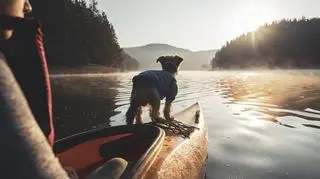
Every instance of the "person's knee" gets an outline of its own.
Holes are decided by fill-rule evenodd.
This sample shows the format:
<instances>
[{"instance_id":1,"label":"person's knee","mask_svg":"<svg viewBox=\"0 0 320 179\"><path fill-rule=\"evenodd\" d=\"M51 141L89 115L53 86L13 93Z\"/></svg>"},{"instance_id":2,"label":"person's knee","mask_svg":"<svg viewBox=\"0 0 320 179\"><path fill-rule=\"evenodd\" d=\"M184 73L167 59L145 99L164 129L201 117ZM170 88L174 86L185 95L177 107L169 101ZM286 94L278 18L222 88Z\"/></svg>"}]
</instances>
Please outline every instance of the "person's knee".
<instances>
[{"instance_id":1,"label":"person's knee","mask_svg":"<svg viewBox=\"0 0 320 179\"><path fill-rule=\"evenodd\" d=\"M120 178L123 174L128 165L128 162L125 160L121 158L113 158L105 163L88 176L86 179L107 179L105 178L112 179L116 179Z\"/></svg>"}]
</instances>

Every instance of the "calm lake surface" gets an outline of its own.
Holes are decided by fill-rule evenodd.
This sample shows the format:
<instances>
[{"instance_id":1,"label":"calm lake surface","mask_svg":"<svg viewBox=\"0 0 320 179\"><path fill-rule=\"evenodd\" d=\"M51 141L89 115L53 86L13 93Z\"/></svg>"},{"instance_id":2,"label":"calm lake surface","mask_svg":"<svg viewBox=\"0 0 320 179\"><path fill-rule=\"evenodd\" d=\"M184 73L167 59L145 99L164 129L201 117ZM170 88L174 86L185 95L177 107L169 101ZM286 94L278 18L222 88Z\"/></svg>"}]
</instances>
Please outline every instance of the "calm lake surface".
<instances>
[{"instance_id":1,"label":"calm lake surface","mask_svg":"<svg viewBox=\"0 0 320 179\"><path fill-rule=\"evenodd\" d=\"M320 71L314 70L293 70L289 71L263 71L203 72L180 72L177 77L179 88L179 92L173 107L175 113L200 100L209 129L209 159L207 171L208 178L219 179L257 179L283 178L298 179L305 178L312 179L320 177ZM125 73L121 74L73 75L58 75L52 76L55 121L57 137L59 138L86 130L103 126L118 125L124 124L125 114L127 109L131 90L131 77L137 73ZM146 114L145 121L150 121Z\"/></svg>"}]
</instances>

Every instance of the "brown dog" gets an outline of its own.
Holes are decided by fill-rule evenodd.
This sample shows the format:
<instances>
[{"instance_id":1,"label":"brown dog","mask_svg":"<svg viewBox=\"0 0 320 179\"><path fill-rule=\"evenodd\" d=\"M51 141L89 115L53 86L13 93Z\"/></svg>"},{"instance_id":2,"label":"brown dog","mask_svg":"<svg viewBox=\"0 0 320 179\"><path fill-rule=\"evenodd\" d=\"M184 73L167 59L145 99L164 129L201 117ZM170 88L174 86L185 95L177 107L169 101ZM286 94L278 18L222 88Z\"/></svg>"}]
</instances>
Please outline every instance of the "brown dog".
<instances>
[{"instance_id":1,"label":"brown dog","mask_svg":"<svg viewBox=\"0 0 320 179\"><path fill-rule=\"evenodd\" d=\"M170 114L171 110L171 105L173 101L174 101L178 91L177 82L175 77L183 60L180 56L162 56L157 59L157 62L160 62L162 66L162 70L153 70L145 71L133 77L133 86L131 96L130 106L126 114L126 120L127 124L132 125L136 116L136 124L142 124L142 120L143 112L142 107L147 105L147 104L151 105L150 113L151 121L155 122L160 119L161 119L159 109L160 111L160 101L164 98L166 98L166 101L164 109L164 116L166 120L173 120Z\"/></svg>"}]
</instances>

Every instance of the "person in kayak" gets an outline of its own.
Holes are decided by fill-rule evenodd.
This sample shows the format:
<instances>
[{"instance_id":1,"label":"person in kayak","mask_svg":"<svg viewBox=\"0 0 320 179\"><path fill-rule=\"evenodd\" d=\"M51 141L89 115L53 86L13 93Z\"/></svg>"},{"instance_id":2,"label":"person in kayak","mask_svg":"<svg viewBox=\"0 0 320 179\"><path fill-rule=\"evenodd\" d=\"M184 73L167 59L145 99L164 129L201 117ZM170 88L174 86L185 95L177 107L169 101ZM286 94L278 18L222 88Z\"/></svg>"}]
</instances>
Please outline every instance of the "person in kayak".
<instances>
[{"instance_id":1,"label":"person in kayak","mask_svg":"<svg viewBox=\"0 0 320 179\"><path fill-rule=\"evenodd\" d=\"M40 33L37 29L34 22L24 19L24 14L29 13L32 9L28 0L0 0L0 105L0 127L1 131L0 140L0 166L1 170L0 174L0 178L18 179L23 178L60 179L68 179L69 177L57 159L52 150L53 137L50 107L51 98L48 93L50 88L46 72L46 66Z\"/></svg>"},{"instance_id":2,"label":"person in kayak","mask_svg":"<svg viewBox=\"0 0 320 179\"><path fill-rule=\"evenodd\" d=\"M0 174L0 178L20 179L21 178L54 179L78 179L77 174L61 166L52 149L54 141L54 136L51 107L51 91L48 72L43 45L42 33L38 22L34 20L25 19L23 14L31 12L32 8L28 0L0 0L0 105L0 127L1 131L0 140L0 166L1 170ZM105 178L120 178L128 163L121 158L115 158L108 161L92 173L88 178L92 179Z\"/></svg>"},{"instance_id":3,"label":"person in kayak","mask_svg":"<svg viewBox=\"0 0 320 179\"><path fill-rule=\"evenodd\" d=\"M160 119L163 120L160 116L160 102L163 98L167 98L166 99L165 105L163 113L166 120L174 120L171 116L171 106L173 101L174 101L178 91L177 82L175 76L178 72L180 65L184 59L178 56L177 56L162 56L157 59L157 62L161 62L162 70L151 70L145 71L133 77L132 81L133 83L130 105L126 114L126 121L128 125L132 125L134 121L134 118L136 118L136 124L142 124L142 119L143 113L142 107L148 104L151 106L150 113L151 121L155 122Z\"/></svg>"},{"instance_id":4,"label":"person in kayak","mask_svg":"<svg viewBox=\"0 0 320 179\"><path fill-rule=\"evenodd\" d=\"M28 0L0 0L0 54L4 57L7 64L14 75L15 79L18 83L29 105L30 109L42 131L45 135L50 145L53 146L54 140L54 131L52 115L52 103L51 90L45 52L43 45L43 35L41 30L40 23L33 19L24 18L25 14L32 12L32 7Z\"/></svg>"}]
</instances>

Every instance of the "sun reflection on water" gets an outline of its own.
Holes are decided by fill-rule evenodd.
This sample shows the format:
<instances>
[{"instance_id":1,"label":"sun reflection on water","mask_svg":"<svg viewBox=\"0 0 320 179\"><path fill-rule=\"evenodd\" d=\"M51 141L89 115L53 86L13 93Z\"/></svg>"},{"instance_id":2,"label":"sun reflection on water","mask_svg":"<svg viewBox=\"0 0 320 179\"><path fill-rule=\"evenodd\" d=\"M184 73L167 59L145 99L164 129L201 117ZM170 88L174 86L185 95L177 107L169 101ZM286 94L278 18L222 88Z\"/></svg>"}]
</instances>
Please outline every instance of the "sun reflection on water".
<instances>
[{"instance_id":1,"label":"sun reflection on water","mask_svg":"<svg viewBox=\"0 0 320 179\"><path fill-rule=\"evenodd\" d=\"M253 127L263 127L266 121L274 122L286 127L291 127L291 126L280 121L280 117L289 116L296 116L313 122L318 121L320 127L320 119L315 111L319 111L320 107L319 99L320 93L320 81L319 76L312 76L303 74L295 75L284 73L258 72L245 71L232 76L222 76L217 83L222 97L228 99L227 105L232 109L233 115L247 120L246 125ZM301 126L305 126L309 127L315 124L309 125L302 124ZM311 107L306 110L306 106Z\"/></svg>"}]
</instances>

